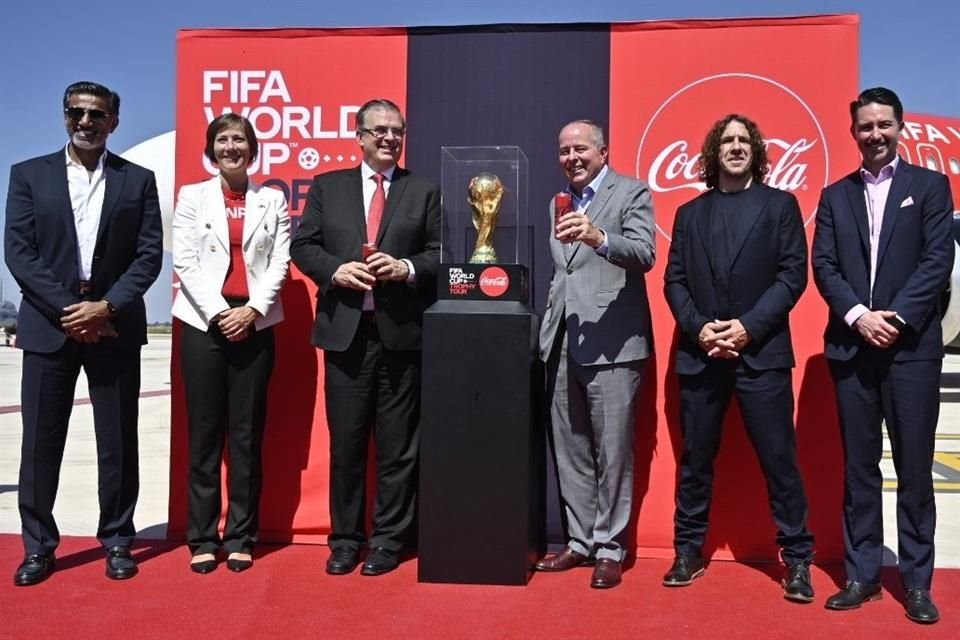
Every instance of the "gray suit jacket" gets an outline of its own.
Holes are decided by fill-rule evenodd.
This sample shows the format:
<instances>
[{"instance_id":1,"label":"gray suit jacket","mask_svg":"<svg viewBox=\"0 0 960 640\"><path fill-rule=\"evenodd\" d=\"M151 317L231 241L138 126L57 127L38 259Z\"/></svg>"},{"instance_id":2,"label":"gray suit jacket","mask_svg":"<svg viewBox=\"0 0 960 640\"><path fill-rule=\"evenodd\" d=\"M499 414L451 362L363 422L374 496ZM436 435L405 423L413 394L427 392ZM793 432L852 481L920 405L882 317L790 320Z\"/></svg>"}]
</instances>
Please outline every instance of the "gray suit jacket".
<instances>
[{"instance_id":1,"label":"gray suit jacket","mask_svg":"<svg viewBox=\"0 0 960 640\"><path fill-rule=\"evenodd\" d=\"M545 362L548 358L564 315L568 334L568 353L579 365L598 365L628 362L646 358L653 352L650 315L644 274L652 268L655 260L654 220L650 193L646 183L620 175L609 169L586 212L594 224L606 232L609 251L605 257L599 256L591 247L578 243L564 245L551 235L550 244L554 267L547 307L540 332L540 356ZM551 199L550 215L553 220L553 203Z\"/></svg>"}]
</instances>

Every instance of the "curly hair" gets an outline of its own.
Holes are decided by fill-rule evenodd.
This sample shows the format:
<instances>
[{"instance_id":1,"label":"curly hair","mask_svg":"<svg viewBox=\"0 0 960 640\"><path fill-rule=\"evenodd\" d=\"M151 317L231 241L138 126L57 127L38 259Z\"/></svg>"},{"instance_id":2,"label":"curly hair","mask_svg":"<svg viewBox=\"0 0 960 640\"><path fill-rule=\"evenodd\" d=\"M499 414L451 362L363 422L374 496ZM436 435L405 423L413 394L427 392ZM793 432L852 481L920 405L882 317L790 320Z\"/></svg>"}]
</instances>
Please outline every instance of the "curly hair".
<instances>
[{"instance_id":1,"label":"curly hair","mask_svg":"<svg viewBox=\"0 0 960 640\"><path fill-rule=\"evenodd\" d=\"M752 153L752 158L750 170L755 180L762 181L769 169L766 151L763 136L758 127L753 121L742 115L734 113L726 116L714 124L704 140L699 161L699 176L708 188L717 188L719 180L720 164L719 159L721 140L724 131L731 121L738 121L744 125L750 137L750 145Z\"/></svg>"}]
</instances>

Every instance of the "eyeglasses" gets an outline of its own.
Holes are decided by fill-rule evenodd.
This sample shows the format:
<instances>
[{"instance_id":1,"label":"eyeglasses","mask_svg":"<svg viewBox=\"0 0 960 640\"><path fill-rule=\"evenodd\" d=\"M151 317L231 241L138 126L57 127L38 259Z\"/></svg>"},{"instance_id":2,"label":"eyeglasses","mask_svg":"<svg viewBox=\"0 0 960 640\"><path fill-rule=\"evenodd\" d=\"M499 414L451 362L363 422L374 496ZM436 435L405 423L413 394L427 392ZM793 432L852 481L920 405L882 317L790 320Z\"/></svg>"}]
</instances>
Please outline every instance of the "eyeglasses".
<instances>
[{"instance_id":1,"label":"eyeglasses","mask_svg":"<svg viewBox=\"0 0 960 640\"><path fill-rule=\"evenodd\" d=\"M369 128L361 128L357 130L361 133L367 133L378 139L382 139L386 137L389 132L396 138L403 138L405 134L405 128L397 128L381 126L378 126L371 129Z\"/></svg>"},{"instance_id":2,"label":"eyeglasses","mask_svg":"<svg viewBox=\"0 0 960 640\"><path fill-rule=\"evenodd\" d=\"M99 109L87 109L79 107L71 107L64 109L64 114L71 120L79 122L83 119L85 115L89 117L91 121L99 122L104 120L110 116L111 114Z\"/></svg>"}]
</instances>

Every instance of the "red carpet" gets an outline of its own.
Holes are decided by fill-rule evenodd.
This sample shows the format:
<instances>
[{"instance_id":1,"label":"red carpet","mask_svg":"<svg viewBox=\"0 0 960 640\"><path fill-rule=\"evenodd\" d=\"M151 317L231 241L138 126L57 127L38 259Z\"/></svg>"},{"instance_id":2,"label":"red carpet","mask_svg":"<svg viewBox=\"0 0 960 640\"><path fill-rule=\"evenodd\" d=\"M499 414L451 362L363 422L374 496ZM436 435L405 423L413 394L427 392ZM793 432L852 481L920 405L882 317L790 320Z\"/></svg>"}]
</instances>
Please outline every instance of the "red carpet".
<instances>
[{"instance_id":1,"label":"red carpet","mask_svg":"<svg viewBox=\"0 0 960 640\"><path fill-rule=\"evenodd\" d=\"M187 549L162 541L142 541L135 548L141 574L127 582L113 582L104 577L103 555L94 539L65 538L59 550L57 571L44 583L31 587L12 587L12 575L23 554L19 536L0 534L0 639L68 638L72 640L124 638L351 638L374 639L548 638L552 640L604 638L775 639L830 640L960 638L960 570L937 570L934 587L943 620L932 627L917 625L904 618L898 576L892 570L885 573L883 599L847 613L823 610L822 601L835 590L841 567L814 567L813 578L818 600L810 605L793 604L781 598L778 566L713 562L704 577L685 589L661 588L659 578L669 565L668 560L640 560L626 571L622 586L606 591L590 590L588 567L561 574L536 574L526 588L418 584L415 560L405 561L397 571L380 577L327 576L323 570L327 547L308 545L262 548L251 571L235 575L222 566L206 577L189 572Z\"/></svg>"}]
</instances>

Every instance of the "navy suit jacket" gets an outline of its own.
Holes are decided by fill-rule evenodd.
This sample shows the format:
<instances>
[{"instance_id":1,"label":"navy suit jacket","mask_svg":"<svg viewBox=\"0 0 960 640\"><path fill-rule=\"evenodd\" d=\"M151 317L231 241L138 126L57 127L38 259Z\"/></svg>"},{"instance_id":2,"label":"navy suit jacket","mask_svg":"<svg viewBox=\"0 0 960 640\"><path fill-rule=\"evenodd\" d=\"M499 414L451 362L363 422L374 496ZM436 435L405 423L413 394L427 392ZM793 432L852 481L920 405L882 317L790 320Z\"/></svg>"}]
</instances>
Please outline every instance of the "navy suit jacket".
<instances>
[{"instance_id":1,"label":"navy suit jacket","mask_svg":"<svg viewBox=\"0 0 960 640\"><path fill-rule=\"evenodd\" d=\"M907 163L901 158L891 183L880 234L876 271L871 302L869 224L862 178L857 170L823 190L818 208L812 258L815 282L830 311L825 336L825 357L835 360L850 360L866 344L857 330L847 325L843 317L858 303L870 309L896 311L907 325L889 350L895 360L916 360L937 359L943 356L940 299L947 285L954 258L954 242L951 230L953 205L947 176Z\"/></svg>"},{"instance_id":2,"label":"navy suit jacket","mask_svg":"<svg viewBox=\"0 0 960 640\"><path fill-rule=\"evenodd\" d=\"M694 376L715 361L698 344L698 336L705 323L718 319L738 318L753 339L740 353L744 363L755 371L795 367L788 315L807 285L807 248L799 205L792 194L755 182L747 191L748 203L738 220L731 256L729 300L730 318L718 318L720 305L715 284L714 240L711 236L711 212L714 189L679 207L675 220L665 276L665 294L680 331L676 360L677 373Z\"/></svg>"},{"instance_id":3,"label":"navy suit jacket","mask_svg":"<svg viewBox=\"0 0 960 640\"><path fill-rule=\"evenodd\" d=\"M359 167L325 173L315 177L308 193L308 201L296 236L291 245L291 256L295 265L318 285L318 297L312 341L315 346L332 351L344 351L350 346L359 324L365 294L361 291L331 285L333 274L342 263L361 260L361 245L367 241L361 172ZM439 267L441 240L440 191L435 183L397 167L393 175L377 239L378 249L398 259L409 259L415 270L415 287L403 282L378 282L374 289L376 323L383 346L395 350L419 350L421 346L423 311L436 299L436 278Z\"/></svg>"},{"instance_id":4,"label":"navy suit jacket","mask_svg":"<svg viewBox=\"0 0 960 640\"><path fill-rule=\"evenodd\" d=\"M79 291L79 256L75 223L68 185L64 149L16 164L11 169L5 221L4 252L5 262L21 289L23 297L18 316L18 346L25 350L48 353L59 350L68 339L60 324L64 307L82 300ZM92 266L90 300L108 300L118 311L113 321L119 337L104 339L99 343L122 347L139 346L146 343L146 316L143 296L159 274L162 265L163 235L156 183L153 172L108 152L104 167L106 184Z\"/></svg>"}]
</instances>

